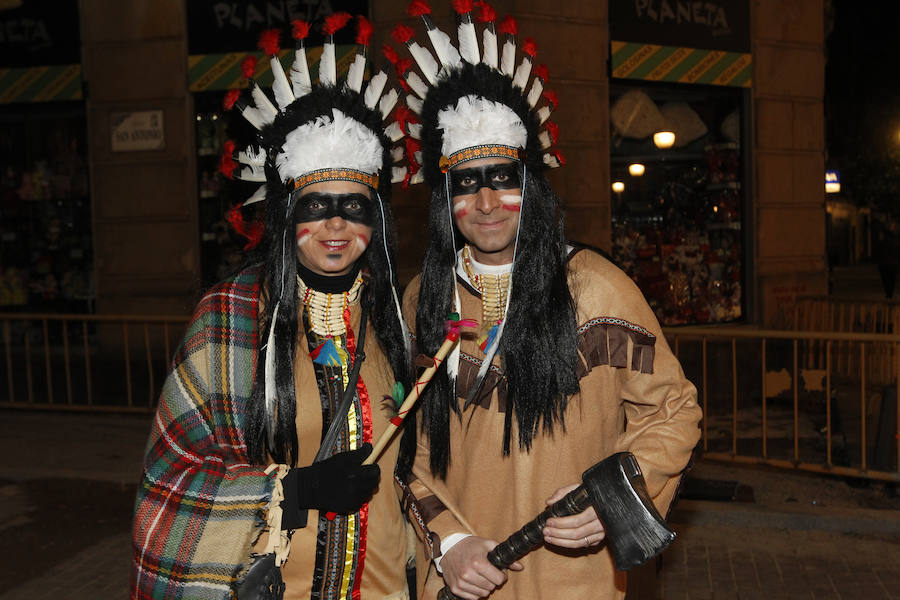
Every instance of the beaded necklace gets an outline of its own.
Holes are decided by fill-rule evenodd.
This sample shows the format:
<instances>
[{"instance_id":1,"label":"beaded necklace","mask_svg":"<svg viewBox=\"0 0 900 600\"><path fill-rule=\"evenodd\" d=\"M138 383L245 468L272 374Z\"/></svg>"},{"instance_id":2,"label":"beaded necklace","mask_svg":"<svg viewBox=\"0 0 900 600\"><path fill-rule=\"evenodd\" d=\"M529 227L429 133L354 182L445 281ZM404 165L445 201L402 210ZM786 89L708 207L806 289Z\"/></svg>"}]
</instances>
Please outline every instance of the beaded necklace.
<instances>
[{"instance_id":1,"label":"beaded necklace","mask_svg":"<svg viewBox=\"0 0 900 600\"><path fill-rule=\"evenodd\" d=\"M482 313L481 329L487 331L504 319L504 312L509 286L509 271L500 274L476 273L473 268L470 248L467 243L462 250L462 262L463 268L471 283L481 293Z\"/></svg>"},{"instance_id":2,"label":"beaded necklace","mask_svg":"<svg viewBox=\"0 0 900 600\"><path fill-rule=\"evenodd\" d=\"M362 275L360 272L349 290L335 293L328 293L315 290L307 286L298 274L297 278L299 299L304 305L309 316L309 321L312 331L320 335L332 337L342 335L346 333L347 324L345 318L345 312L351 304L358 304L363 281Z\"/></svg>"}]
</instances>

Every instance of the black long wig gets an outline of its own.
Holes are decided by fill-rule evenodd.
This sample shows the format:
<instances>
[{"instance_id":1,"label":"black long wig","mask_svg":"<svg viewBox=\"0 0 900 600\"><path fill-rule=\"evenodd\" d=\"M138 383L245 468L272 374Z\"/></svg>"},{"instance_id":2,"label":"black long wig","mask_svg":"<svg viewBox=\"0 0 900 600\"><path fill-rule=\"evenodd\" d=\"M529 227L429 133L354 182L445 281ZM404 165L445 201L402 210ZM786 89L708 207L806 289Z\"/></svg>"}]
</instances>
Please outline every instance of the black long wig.
<instances>
[{"instance_id":1,"label":"black long wig","mask_svg":"<svg viewBox=\"0 0 900 600\"><path fill-rule=\"evenodd\" d=\"M249 403L246 409L244 429L250 459L257 463L265 463L269 454L274 461L296 466L298 447L293 363L298 331L297 259L294 233L296 198L290 183L283 182L274 165L276 150L269 154L266 164L267 187L264 237L255 254L262 276L262 306L258 323L257 366ZM384 149L378 191L383 210L374 210L375 220L370 242L358 265L369 274L361 299L368 307L369 319L378 343L386 355L396 380L408 386L410 378L410 364L394 301L398 283L390 268L396 248L394 225L390 204L391 180L390 143L384 135L381 114L366 108L359 93L335 87L319 87L295 101L276 117L275 121L260 133L262 148L277 149L282 147L288 134L299 126L323 115L331 116L332 109L336 108L365 125L379 136ZM268 444L265 404L266 375L263 366L268 351L275 351L276 421L274 425L274 446ZM280 302L276 323L276 348L266 348L268 330L275 304Z\"/></svg>"},{"instance_id":2,"label":"black long wig","mask_svg":"<svg viewBox=\"0 0 900 600\"><path fill-rule=\"evenodd\" d=\"M535 435L542 431L551 435L556 425L563 427L568 396L579 391L575 368L577 357L577 329L573 302L567 283L566 248L558 199L543 174L528 173L520 218L522 222L512 279L512 292L504 331L498 352L508 385L502 453L507 456L511 449L514 420L519 449L529 450ZM426 251L416 317L417 342L422 353L433 355L444 339L443 321L453 306L453 287L456 283L453 236L459 234L450 225L445 191L439 187L432 192L429 232L431 243ZM450 461L449 421L452 412L461 418L458 398L446 372L440 369L420 398L421 426L429 441L432 473L444 477Z\"/></svg>"},{"instance_id":3,"label":"black long wig","mask_svg":"<svg viewBox=\"0 0 900 600\"><path fill-rule=\"evenodd\" d=\"M573 301L568 286L562 204L542 172L543 168L537 137L539 122L521 92L513 87L510 79L485 65L465 65L429 93L422 110L425 177L432 187L428 246L423 267L416 318L417 342L422 353L434 355L444 338L444 320L452 308L456 280L454 247L464 243L451 221L444 175L437 167L441 152L442 132L436 128L438 111L473 93L513 108L525 124L529 139L522 161L525 173L521 224L512 279L512 291L506 323L498 352L508 385L502 455L510 454L514 425L518 447L528 452L537 433L552 434L555 427L563 427L568 396L577 392L577 327ZM452 413L461 418L460 404L445 369L440 369L420 398L421 428L429 439L431 472L445 478L450 459L449 421Z\"/></svg>"}]
</instances>

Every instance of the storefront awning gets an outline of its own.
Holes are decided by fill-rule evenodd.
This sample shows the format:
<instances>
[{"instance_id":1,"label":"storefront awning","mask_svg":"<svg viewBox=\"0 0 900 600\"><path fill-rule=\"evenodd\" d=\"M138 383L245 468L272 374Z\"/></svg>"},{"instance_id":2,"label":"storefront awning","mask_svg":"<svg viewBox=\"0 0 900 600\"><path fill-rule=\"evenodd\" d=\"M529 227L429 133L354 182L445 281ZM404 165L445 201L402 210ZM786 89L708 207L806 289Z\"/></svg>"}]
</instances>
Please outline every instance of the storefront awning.
<instances>
[{"instance_id":1,"label":"storefront awning","mask_svg":"<svg viewBox=\"0 0 900 600\"><path fill-rule=\"evenodd\" d=\"M617 41L611 41L612 77L629 79L728 86L750 88L752 83L752 54L714 50Z\"/></svg>"},{"instance_id":2,"label":"storefront awning","mask_svg":"<svg viewBox=\"0 0 900 600\"><path fill-rule=\"evenodd\" d=\"M55 101L82 100L82 80L80 63L69 65L60 65L17 68L0 68L0 104Z\"/></svg>"},{"instance_id":3,"label":"storefront awning","mask_svg":"<svg viewBox=\"0 0 900 600\"><path fill-rule=\"evenodd\" d=\"M249 53L243 52L230 52L192 55L188 57L188 74L191 92L196 92L231 89L247 86L240 71L241 63ZM337 45L335 49L338 76L345 74L353 60L357 49L356 45ZM271 85L273 80L269 60L258 60L254 79L260 85L266 87ZM306 55L312 80L315 81L318 75L318 63L322 53L322 46L306 48ZM295 56L293 48L279 52L280 62L288 75ZM259 58L260 52L253 53Z\"/></svg>"}]
</instances>

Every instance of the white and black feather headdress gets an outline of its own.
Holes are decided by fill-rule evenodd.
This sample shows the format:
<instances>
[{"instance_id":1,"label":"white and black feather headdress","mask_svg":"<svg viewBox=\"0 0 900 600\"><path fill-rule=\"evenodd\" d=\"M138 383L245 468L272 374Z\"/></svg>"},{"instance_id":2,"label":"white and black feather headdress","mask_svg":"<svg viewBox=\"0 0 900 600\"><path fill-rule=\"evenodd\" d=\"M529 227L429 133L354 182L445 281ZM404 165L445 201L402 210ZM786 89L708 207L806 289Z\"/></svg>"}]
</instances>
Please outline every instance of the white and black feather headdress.
<instances>
[{"instance_id":1,"label":"white and black feather headdress","mask_svg":"<svg viewBox=\"0 0 900 600\"><path fill-rule=\"evenodd\" d=\"M373 251L383 253L388 272L383 274L392 289L398 330L403 331L402 340L408 341L397 295L388 242L389 207L383 204L392 182L405 180L407 167L393 164L404 159L403 130L394 117L399 93L394 89L386 89L387 73L379 72L364 82L368 43L373 28L365 18L357 17L357 51L344 81L339 83L333 35L353 18L349 13L336 13L325 18L322 30L326 37L320 61L318 83L311 80L305 45L310 28L308 23L295 19L292 32L296 45L289 77L280 63L279 30L268 30L261 35L259 45L270 63L274 78L271 97L253 79L257 59L250 54L242 63L242 72L247 82L247 91L233 90L226 95L225 108L237 110L257 130L253 144L240 148L233 142L228 141L219 167L228 177L262 184L251 196L229 212L229 220L238 232L252 239L248 246L259 242L263 234L261 224L246 225L240 215L242 206L261 201L283 203L283 223L293 223L287 214L293 209L298 190L322 181L342 180L360 183L371 188L380 213L382 247ZM285 345L276 341L278 315L280 307L293 305L287 296L294 287L287 273L293 271L282 267L268 299L270 304L264 368L265 386L265 417L269 447L273 448L278 394L275 388L276 349ZM278 262L283 265L294 260L293 237L285 231L267 232L277 249Z\"/></svg>"}]
</instances>

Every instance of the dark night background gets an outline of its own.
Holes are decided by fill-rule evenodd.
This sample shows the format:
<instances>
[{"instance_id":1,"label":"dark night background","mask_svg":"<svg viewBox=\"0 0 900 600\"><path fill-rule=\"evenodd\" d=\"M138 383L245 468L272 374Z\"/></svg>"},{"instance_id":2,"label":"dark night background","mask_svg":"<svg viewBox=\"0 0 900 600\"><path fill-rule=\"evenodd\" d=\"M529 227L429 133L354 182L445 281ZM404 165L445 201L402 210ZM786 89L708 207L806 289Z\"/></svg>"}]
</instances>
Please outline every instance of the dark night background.
<instances>
[{"instance_id":1,"label":"dark night background","mask_svg":"<svg viewBox=\"0 0 900 600\"><path fill-rule=\"evenodd\" d=\"M827 167L840 169L843 196L854 203L872 207L873 220L897 220L900 214L900 80L897 73L900 62L900 2L860 2L853 0L832 0L826 4L826 81L825 102Z\"/></svg>"}]
</instances>

